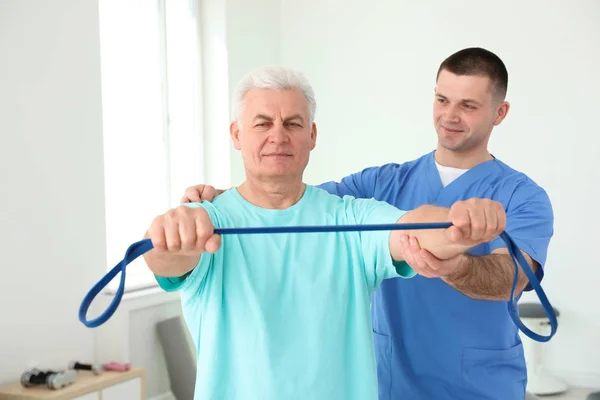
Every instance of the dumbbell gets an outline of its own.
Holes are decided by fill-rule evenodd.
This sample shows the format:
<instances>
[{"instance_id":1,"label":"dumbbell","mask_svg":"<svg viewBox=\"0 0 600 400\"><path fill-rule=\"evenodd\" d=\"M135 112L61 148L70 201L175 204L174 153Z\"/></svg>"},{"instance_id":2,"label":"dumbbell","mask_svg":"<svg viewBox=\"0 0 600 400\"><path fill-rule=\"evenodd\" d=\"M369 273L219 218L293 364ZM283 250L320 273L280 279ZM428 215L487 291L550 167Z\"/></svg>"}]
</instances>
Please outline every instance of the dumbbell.
<instances>
[{"instance_id":1,"label":"dumbbell","mask_svg":"<svg viewBox=\"0 0 600 400\"><path fill-rule=\"evenodd\" d=\"M33 369L23 373L20 380L22 385L27 388L37 385L47 385L48 388L56 390L68 385L74 382L76 378L76 371L42 371L38 369Z\"/></svg>"},{"instance_id":2,"label":"dumbbell","mask_svg":"<svg viewBox=\"0 0 600 400\"><path fill-rule=\"evenodd\" d=\"M90 364L86 364L80 363L76 361L71 361L69 364L68 368L74 370L83 370L92 371L94 375L100 375L104 370L103 366L100 364L96 363Z\"/></svg>"},{"instance_id":3,"label":"dumbbell","mask_svg":"<svg viewBox=\"0 0 600 400\"><path fill-rule=\"evenodd\" d=\"M103 366L104 370L109 371L115 371L122 372L127 371L131 369L131 363L127 363L109 362L110 363L105 363Z\"/></svg>"},{"instance_id":4,"label":"dumbbell","mask_svg":"<svg viewBox=\"0 0 600 400\"><path fill-rule=\"evenodd\" d=\"M23 387L31 387L37 385L46 384L46 378L48 374L41 371L37 369L33 369L22 373L20 381Z\"/></svg>"}]
</instances>

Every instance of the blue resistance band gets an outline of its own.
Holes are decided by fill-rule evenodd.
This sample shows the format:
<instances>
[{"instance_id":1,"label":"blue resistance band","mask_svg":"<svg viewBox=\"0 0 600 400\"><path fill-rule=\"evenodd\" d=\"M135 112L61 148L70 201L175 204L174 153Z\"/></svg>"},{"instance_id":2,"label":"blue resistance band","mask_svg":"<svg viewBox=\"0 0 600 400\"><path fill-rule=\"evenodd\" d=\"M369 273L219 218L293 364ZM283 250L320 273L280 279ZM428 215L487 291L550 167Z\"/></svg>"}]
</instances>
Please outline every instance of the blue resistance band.
<instances>
[{"instance_id":1,"label":"blue resistance band","mask_svg":"<svg viewBox=\"0 0 600 400\"><path fill-rule=\"evenodd\" d=\"M511 299L507 303L509 313L515 324L525 335L538 342L547 342L553 337L557 329L557 320L556 315L537 278L518 247L507 233L503 232L500 236L506 244L515 267L515 272L511 292ZM126 274L126 266L141 255L151 250L153 246L150 239L145 239L132 244L127 250L124 259L95 284L83 299L79 311L79 320L86 326L90 328L97 327L105 323L115 313L124 293ZM223 235L230 234L263 234L296 233L342 232L355 231L410 230L433 229L445 229L451 227L452 223L408 223L404 224L343 225L323 226L304 226L245 228L218 228L214 230L215 234ZM543 308L549 319L551 330L550 334L546 336L539 335L526 327L520 319L518 311L517 300L514 296L518 279L519 263L541 302ZM88 309L94 299L120 271L121 272L120 283L114 298L106 310L98 318L91 320L86 319Z\"/></svg>"}]
</instances>

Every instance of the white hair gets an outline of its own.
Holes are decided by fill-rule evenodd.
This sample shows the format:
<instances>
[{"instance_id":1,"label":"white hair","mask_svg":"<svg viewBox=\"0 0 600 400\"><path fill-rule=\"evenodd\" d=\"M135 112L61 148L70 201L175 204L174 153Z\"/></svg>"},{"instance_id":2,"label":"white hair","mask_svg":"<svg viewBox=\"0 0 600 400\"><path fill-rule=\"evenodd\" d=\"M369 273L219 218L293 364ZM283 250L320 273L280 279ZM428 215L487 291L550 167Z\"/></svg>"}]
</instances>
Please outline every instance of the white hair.
<instances>
[{"instance_id":1,"label":"white hair","mask_svg":"<svg viewBox=\"0 0 600 400\"><path fill-rule=\"evenodd\" d=\"M308 102L310 123L314 121L316 110L316 102L314 92L307 78L301 73L286 67L276 66L265 66L252 71L243 77L238 83L234 91L232 101L232 117L240 123L246 94L252 89L291 90L297 89L301 91Z\"/></svg>"}]
</instances>

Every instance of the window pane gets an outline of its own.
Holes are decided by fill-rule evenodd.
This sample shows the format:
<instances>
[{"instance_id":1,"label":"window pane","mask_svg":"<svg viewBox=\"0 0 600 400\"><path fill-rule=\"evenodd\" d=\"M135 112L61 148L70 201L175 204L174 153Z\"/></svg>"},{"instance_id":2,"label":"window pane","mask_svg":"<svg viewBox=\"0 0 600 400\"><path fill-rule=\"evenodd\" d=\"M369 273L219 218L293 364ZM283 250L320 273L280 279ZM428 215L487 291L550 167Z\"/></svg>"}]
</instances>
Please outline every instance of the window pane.
<instances>
[{"instance_id":1,"label":"window pane","mask_svg":"<svg viewBox=\"0 0 600 400\"><path fill-rule=\"evenodd\" d=\"M190 7L196 2L189 0L165 0L166 18L166 42L169 131L170 199L171 205L177 205L185 189L192 184L203 182L202 169L202 143L199 126L200 106L198 92L201 70L198 56L199 52L197 24L195 17L195 11Z\"/></svg>"},{"instance_id":2,"label":"window pane","mask_svg":"<svg viewBox=\"0 0 600 400\"><path fill-rule=\"evenodd\" d=\"M108 269L114 267L123 257L128 246L141 239L153 218L166 210L169 205L165 148L163 133L163 68L161 64L159 12L158 3L146 0L100 0L101 53L106 205L107 251ZM154 282L143 260L139 258L127 268L127 285L132 286Z\"/></svg>"}]
</instances>

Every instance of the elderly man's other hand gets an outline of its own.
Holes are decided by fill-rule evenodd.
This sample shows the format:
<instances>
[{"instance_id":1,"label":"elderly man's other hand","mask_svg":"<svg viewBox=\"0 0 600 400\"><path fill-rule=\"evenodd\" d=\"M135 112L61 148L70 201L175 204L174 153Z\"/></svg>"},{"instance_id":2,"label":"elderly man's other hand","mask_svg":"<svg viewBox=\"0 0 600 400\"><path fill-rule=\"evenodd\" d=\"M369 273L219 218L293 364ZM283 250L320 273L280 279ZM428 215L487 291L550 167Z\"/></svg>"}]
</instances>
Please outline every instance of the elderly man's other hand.
<instances>
[{"instance_id":1,"label":"elderly man's other hand","mask_svg":"<svg viewBox=\"0 0 600 400\"><path fill-rule=\"evenodd\" d=\"M421 248L417 238L404 235L400 238L400 249L402 257L417 274L429 278L439 278L451 274L457 270L464 257L463 254L444 260L438 259L428 251Z\"/></svg>"}]
</instances>

